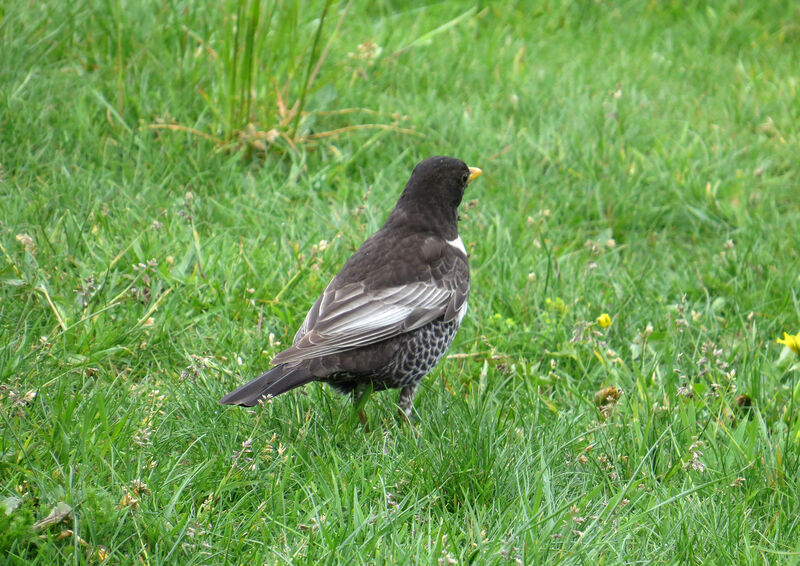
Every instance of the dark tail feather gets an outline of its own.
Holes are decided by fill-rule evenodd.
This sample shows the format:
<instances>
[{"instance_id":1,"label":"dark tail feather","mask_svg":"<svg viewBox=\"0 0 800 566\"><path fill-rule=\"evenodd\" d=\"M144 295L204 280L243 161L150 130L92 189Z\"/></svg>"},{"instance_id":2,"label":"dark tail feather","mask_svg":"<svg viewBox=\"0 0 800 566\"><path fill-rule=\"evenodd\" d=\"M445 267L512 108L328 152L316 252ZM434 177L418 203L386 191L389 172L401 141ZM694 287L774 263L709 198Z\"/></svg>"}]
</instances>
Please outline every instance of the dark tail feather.
<instances>
[{"instance_id":1,"label":"dark tail feather","mask_svg":"<svg viewBox=\"0 0 800 566\"><path fill-rule=\"evenodd\" d=\"M250 407L256 405L268 395L273 397L305 384L315 379L306 368L301 367L287 368L282 364L275 367L223 397L218 404L233 405L238 405Z\"/></svg>"}]
</instances>

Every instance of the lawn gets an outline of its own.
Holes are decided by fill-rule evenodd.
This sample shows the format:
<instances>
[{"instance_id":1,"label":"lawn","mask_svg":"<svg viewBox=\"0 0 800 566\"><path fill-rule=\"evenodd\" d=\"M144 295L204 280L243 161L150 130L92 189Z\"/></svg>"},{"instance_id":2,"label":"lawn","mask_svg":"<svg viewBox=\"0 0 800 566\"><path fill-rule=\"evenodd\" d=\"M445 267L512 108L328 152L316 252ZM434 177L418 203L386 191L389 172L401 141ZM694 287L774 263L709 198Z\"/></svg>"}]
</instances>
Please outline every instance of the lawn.
<instances>
[{"instance_id":1,"label":"lawn","mask_svg":"<svg viewBox=\"0 0 800 566\"><path fill-rule=\"evenodd\" d=\"M800 332L800 133L800 12L794 2L500 2L476 5L459 2L256 2L37 2L9 0L0 10L0 561L10 564L617 564L800 563L800 356L776 340ZM469 313L448 355L419 388L411 427L397 420L395 391L375 393L365 406L370 432L364 431L349 401L315 382L253 410L217 405L219 397L267 368L273 355L290 343L308 308L353 250L385 220L416 162L437 153L458 157L485 173L468 188L459 231L471 256L472 288Z\"/></svg>"}]
</instances>

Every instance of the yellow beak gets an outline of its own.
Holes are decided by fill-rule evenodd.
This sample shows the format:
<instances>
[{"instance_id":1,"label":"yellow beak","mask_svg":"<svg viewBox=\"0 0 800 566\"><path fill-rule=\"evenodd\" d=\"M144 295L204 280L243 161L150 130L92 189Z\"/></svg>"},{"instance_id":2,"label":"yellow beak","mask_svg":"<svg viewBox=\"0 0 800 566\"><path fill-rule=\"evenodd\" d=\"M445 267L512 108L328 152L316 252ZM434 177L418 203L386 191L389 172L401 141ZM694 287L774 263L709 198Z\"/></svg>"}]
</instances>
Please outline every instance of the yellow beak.
<instances>
[{"instance_id":1,"label":"yellow beak","mask_svg":"<svg viewBox=\"0 0 800 566\"><path fill-rule=\"evenodd\" d=\"M468 183L472 181L483 173L482 170L476 167L469 167L469 171L470 173L468 179Z\"/></svg>"}]
</instances>

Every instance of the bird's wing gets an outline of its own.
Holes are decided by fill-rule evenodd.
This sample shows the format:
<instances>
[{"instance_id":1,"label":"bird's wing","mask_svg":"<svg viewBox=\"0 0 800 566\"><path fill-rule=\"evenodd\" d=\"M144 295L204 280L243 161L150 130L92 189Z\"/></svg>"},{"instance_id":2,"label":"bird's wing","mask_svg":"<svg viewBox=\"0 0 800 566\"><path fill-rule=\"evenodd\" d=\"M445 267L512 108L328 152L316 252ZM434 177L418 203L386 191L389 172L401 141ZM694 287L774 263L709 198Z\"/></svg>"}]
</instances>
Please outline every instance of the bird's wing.
<instances>
[{"instance_id":1,"label":"bird's wing","mask_svg":"<svg viewBox=\"0 0 800 566\"><path fill-rule=\"evenodd\" d=\"M448 320L462 316L469 290L467 262L456 262L457 267L437 278L374 290L369 288L362 282L337 286L335 278L311 309L297 334L291 347L280 353L272 360L273 364L290 363L362 347L420 327L443 316Z\"/></svg>"}]
</instances>

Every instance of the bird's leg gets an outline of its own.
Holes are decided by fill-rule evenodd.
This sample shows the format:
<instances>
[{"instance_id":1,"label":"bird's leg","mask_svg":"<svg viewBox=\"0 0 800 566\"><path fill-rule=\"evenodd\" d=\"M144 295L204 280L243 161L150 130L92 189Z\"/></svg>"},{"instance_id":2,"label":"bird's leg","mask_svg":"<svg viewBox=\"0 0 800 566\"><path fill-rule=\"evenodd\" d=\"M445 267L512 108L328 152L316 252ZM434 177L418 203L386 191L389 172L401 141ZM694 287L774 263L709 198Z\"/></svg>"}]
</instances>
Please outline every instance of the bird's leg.
<instances>
[{"instance_id":1,"label":"bird's leg","mask_svg":"<svg viewBox=\"0 0 800 566\"><path fill-rule=\"evenodd\" d=\"M357 410L359 420L364 428L365 432L369 433L370 431L367 422L366 416L363 409L373 390L372 384L371 383L365 386L359 385L351 393L355 410Z\"/></svg>"},{"instance_id":2,"label":"bird's leg","mask_svg":"<svg viewBox=\"0 0 800 566\"><path fill-rule=\"evenodd\" d=\"M416 382L412 384L404 387L401 390L398 401L398 412L405 422L410 422L410 419L413 407L413 400L418 384Z\"/></svg>"},{"instance_id":3,"label":"bird's leg","mask_svg":"<svg viewBox=\"0 0 800 566\"><path fill-rule=\"evenodd\" d=\"M363 409L358 412L358 414L359 420L363 426L366 433L370 433L369 425L368 427L366 416L363 410Z\"/></svg>"}]
</instances>

